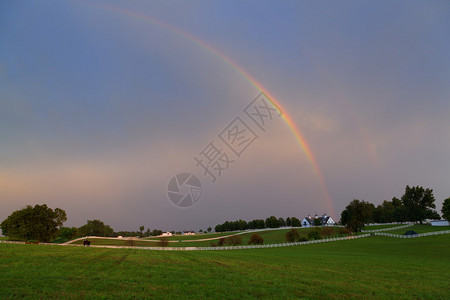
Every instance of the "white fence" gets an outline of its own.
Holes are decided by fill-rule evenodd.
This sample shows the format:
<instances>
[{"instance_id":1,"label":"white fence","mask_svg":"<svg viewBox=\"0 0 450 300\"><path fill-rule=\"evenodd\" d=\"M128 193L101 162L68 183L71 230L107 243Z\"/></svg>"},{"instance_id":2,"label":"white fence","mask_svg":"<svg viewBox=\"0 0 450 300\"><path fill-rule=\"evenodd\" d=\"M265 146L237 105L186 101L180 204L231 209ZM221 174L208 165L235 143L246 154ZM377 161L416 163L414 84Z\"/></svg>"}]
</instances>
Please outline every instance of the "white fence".
<instances>
[{"instance_id":1,"label":"white fence","mask_svg":"<svg viewBox=\"0 0 450 300\"><path fill-rule=\"evenodd\" d=\"M232 246L210 247L148 247L126 246L120 246L98 245L92 245L89 247L102 248L131 249L154 250L176 251L203 250L230 250L249 249L272 248L286 247L302 245L314 244L355 239L369 237L371 234L364 234L362 235L341 237L335 238L328 238L317 240L306 241L302 242L286 243L269 244L261 245L252 245ZM77 244L57 244L39 243L41 244L59 246L72 246L83 247L83 245ZM24 242L20 242L0 241L2 243L6 243L25 244Z\"/></svg>"},{"instance_id":2,"label":"white fence","mask_svg":"<svg viewBox=\"0 0 450 300\"><path fill-rule=\"evenodd\" d=\"M365 234L363 235L342 237L336 238L329 238L318 240L314 240L301 242L287 243L283 243L260 245L254 245L232 246L210 247L145 247L123 246L118 246L96 245L92 245L89 247L104 248L116 248L135 249L165 251L194 251L217 250L237 250L250 249L273 248L286 247L302 245L323 243L328 242L348 240L369 237L371 234ZM83 245L68 244L65 246L81 246Z\"/></svg>"},{"instance_id":3,"label":"white fence","mask_svg":"<svg viewBox=\"0 0 450 300\"><path fill-rule=\"evenodd\" d=\"M421 237L437 235L441 235L450 233L450 230L445 230L447 231L439 231L424 233L420 234L404 235L400 235L388 233L383 233L385 232L379 233L374 233L375 235L382 236L392 237L399 238L417 238Z\"/></svg>"},{"instance_id":4,"label":"white fence","mask_svg":"<svg viewBox=\"0 0 450 300\"><path fill-rule=\"evenodd\" d=\"M407 224L402 226L394 227L383 228L374 230L361 230L361 232L368 233L378 232L394 230L399 229L410 227L414 225L413 223L409 223Z\"/></svg>"},{"instance_id":5,"label":"white fence","mask_svg":"<svg viewBox=\"0 0 450 300\"><path fill-rule=\"evenodd\" d=\"M215 247L147 247L125 246L92 245L89 247L102 248L125 249L135 249L165 251L194 251L217 250L238 250L251 249L274 248L295 246L313 244L324 243L328 242L349 240L369 237L372 235L384 236L398 238L414 238L437 235L450 234L450 229L445 231L440 231L409 235L400 235L381 232L369 233L354 236L350 236L334 238L328 238L301 242L258 245L229 246ZM62 244L40 243L40 245L67 246L83 247L83 245L77 244ZM25 242L7 241L0 241L0 243L21 244L25 244Z\"/></svg>"}]
</instances>

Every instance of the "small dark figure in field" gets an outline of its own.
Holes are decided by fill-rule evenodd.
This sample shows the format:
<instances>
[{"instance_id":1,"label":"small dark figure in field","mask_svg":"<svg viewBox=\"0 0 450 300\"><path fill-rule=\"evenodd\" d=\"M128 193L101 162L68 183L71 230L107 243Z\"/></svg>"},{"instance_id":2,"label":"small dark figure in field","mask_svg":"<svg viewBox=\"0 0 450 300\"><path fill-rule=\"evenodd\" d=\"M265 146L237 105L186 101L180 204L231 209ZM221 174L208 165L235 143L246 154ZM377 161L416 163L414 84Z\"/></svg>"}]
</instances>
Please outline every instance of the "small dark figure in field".
<instances>
[{"instance_id":1,"label":"small dark figure in field","mask_svg":"<svg viewBox=\"0 0 450 300\"><path fill-rule=\"evenodd\" d=\"M84 247L89 246L90 246L90 241L88 240L84 240L83 242L83 246L86 246Z\"/></svg>"}]
</instances>

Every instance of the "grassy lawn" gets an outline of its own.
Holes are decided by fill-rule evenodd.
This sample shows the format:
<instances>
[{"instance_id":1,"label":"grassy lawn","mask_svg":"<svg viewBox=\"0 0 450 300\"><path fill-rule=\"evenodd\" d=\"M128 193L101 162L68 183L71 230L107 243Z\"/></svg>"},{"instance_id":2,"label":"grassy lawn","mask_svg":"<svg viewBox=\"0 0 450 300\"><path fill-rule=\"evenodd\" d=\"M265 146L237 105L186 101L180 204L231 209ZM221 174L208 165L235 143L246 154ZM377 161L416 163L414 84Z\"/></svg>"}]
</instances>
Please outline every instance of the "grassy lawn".
<instances>
[{"instance_id":1,"label":"grassy lawn","mask_svg":"<svg viewBox=\"0 0 450 300\"><path fill-rule=\"evenodd\" d=\"M108 249L55 246L0 244L0 298L175 298L245 298L252 297L275 298L393 298L409 298L448 299L450 294L449 281L450 255L445 249L450 248L450 235L442 235L408 240L378 237L373 237L356 240L284 248L220 251L191 251L175 252L128 249Z\"/></svg>"},{"instance_id":2,"label":"grassy lawn","mask_svg":"<svg viewBox=\"0 0 450 300\"><path fill-rule=\"evenodd\" d=\"M411 230L416 232L420 234L421 233L431 232L436 231L441 231L450 230L450 226L433 226L426 224L422 225L413 225L413 226L401 229L386 231L384 232L389 233L403 235L405 232Z\"/></svg>"},{"instance_id":3,"label":"grassy lawn","mask_svg":"<svg viewBox=\"0 0 450 300\"><path fill-rule=\"evenodd\" d=\"M146 239L136 240L131 243L131 241L119 239L112 239L90 238L91 245L101 245L124 246L154 247L160 247L158 243L159 239ZM257 232L264 240L264 244L286 243L285 234L292 229L279 229L277 230L266 230ZM180 241L177 239L172 239L168 238L169 241L173 241L168 244L169 247L209 247L213 244L218 245L218 239L213 240L201 241L190 240L188 239ZM249 232L238 235L242 238L242 245L247 245L250 238L250 236L256 232ZM314 228L297 228L298 231L301 237L307 238L309 232ZM337 234L338 227L327 227L333 234ZM75 242L73 244L83 244L83 239ZM225 235L225 234L220 234L218 238ZM228 236L231 233L227 233Z\"/></svg>"},{"instance_id":4,"label":"grassy lawn","mask_svg":"<svg viewBox=\"0 0 450 300\"><path fill-rule=\"evenodd\" d=\"M103 245L126 246L156 247L160 247L158 243L159 239L154 239L150 240L146 239L134 241L132 245L128 240L115 239L110 239L90 238L91 245ZM267 230L255 232L264 238L264 244L286 243L285 234L292 229L280 229L278 230ZM200 241L191 241L187 239L180 242L176 239L168 244L169 247L209 247L213 244L217 245L218 239L214 240ZM254 231L238 235L242 238L242 244L247 245L250 238ZM307 237L312 228L299 228L298 231L301 237ZM336 233L339 228L333 227L327 227ZM81 239L73 244L84 244ZM168 238L169 242L172 239ZM223 234L218 237L224 236Z\"/></svg>"},{"instance_id":5,"label":"grassy lawn","mask_svg":"<svg viewBox=\"0 0 450 300\"><path fill-rule=\"evenodd\" d=\"M380 229L393 228L403 226L407 224L387 224L385 225L377 225L365 226L364 230L376 230Z\"/></svg>"},{"instance_id":6,"label":"grassy lawn","mask_svg":"<svg viewBox=\"0 0 450 300\"><path fill-rule=\"evenodd\" d=\"M126 240L118 239L109 239L93 238L89 238L91 245L101 245L122 246L126 246L149 247L161 247L158 243L159 240L152 241L144 240L136 240L131 242ZM209 247L212 241L194 242L175 242L169 242L169 247ZM82 245L84 240L80 240L73 243L73 244L77 244Z\"/></svg>"},{"instance_id":7,"label":"grassy lawn","mask_svg":"<svg viewBox=\"0 0 450 300\"><path fill-rule=\"evenodd\" d=\"M216 233L200 234L193 235L189 235L183 236L185 235L180 235L168 237L169 242L170 241L187 240L196 240L214 238L219 238L223 236L226 236L238 233L240 231L235 231L237 232ZM148 240L159 240L159 237L149 237Z\"/></svg>"}]
</instances>

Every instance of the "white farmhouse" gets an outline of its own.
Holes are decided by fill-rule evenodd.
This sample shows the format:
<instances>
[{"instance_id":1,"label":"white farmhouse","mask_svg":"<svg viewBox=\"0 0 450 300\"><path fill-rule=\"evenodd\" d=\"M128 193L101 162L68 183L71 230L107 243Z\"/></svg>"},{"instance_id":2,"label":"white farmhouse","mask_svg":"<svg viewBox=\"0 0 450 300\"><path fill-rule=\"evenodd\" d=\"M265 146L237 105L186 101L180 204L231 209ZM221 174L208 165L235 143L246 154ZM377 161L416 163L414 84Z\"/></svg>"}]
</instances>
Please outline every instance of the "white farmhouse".
<instances>
[{"instance_id":1,"label":"white farmhouse","mask_svg":"<svg viewBox=\"0 0 450 300\"><path fill-rule=\"evenodd\" d=\"M335 225L335 221L329 215L328 217L326 213L324 215L320 217L316 214L314 218L311 218L311 216L306 217L305 216L301 222L302 227L310 227L314 226L314 221L315 219L319 219L321 224L321 226L333 226Z\"/></svg>"}]
</instances>

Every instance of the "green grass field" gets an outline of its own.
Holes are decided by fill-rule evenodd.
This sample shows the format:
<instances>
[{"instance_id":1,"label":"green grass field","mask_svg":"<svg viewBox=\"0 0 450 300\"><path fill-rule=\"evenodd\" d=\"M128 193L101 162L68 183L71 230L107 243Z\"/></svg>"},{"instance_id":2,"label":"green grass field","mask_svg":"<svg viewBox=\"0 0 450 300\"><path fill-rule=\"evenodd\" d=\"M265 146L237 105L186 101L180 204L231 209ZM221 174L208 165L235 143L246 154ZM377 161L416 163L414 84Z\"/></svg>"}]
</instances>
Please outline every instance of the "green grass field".
<instances>
[{"instance_id":1,"label":"green grass field","mask_svg":"<svg viewBox=\"0 0 450 300\"><path fill-rule=\"evenodd\" d=\"M385 225L375 225L365 226L364 230L374 230L383 229L399 227L404 225L406 224L387 224Z\"/></svg>"},{"instance_id":2,"label":"green grass field","mask_svg":"<svg viewBox=\"0 0 450 300\"><path fill-rule=\"evenodd\" d=\"M424 224L424 225L417 224L410 227L400 229L392 230L388 230L384 232L389 233L402 235L407 231L411 230L416 232L420 234L421 233L431 232L436 231L441 231L450 230L450 226L432 226L428 224Z\"/></svg>"},{"instance_id":3,"label":"green grass field","mask_svg":"<svg viewBox=\"0 0 450 300\"><path fill-rule=\"evenodd\" d=\"M129 241L120 239L110 239L90 238L91 245L101 245L124 246L156 247L160 247L158 243L159 239L155 239L149 240L150 239L135 240L132 245ZM264 244L286 243L285 235L291 229L280 229L278 230L266 230L257 232L264 240ZM215 240L197 241L187 239L180 242L176 239L172 239L168 238L169 241L173 241L168 244L168 247L209 247L213 244L217 245L219 238L225 234L219 234ZM247 245L250 238L255 232L249 232L238 235L242 238L242 244ZM299 228L298 231L301 237L307 237L312 228ZM82 240L77 241L73 244L83 244ZM332 230L338 230L338 228L332 227L328 227ZM210 239L214 235L208 235ZM234 234L232 233L227 233L226 235Z\"/></svg>"},{"instance_id":4,"label":"green grass field","mask_svg":"<svg viewBox=\"0 0 450 300\"><path fill-rule=\"evenodd\" d=\"M197 240L213 238L219 238L223 236L226 236L238 233L240 231L235 231L237 232L214 233L190 235L183 236L185 235L179 235L168 237L169 242L170 241L189 240ZM156 237L149 237L148 240L157 240L160 238Z\"/></svg>"},{"instance_id":5,"label":"green grass field","mask_svg":"<svg viewBox=\"0 0 450 300\"><path fill-rule=\"evenodd\" d=\"M217 251L155 251L131 249L111 249L34 245L0 244L0 298L167 298L246 298L253 297L276 298L383 298L448 299L450 295L449 281L450 255L450 234L412 239L399 239L383 237L374 237L338 242L282 248Z\"/></svg>"}]
</instances>

